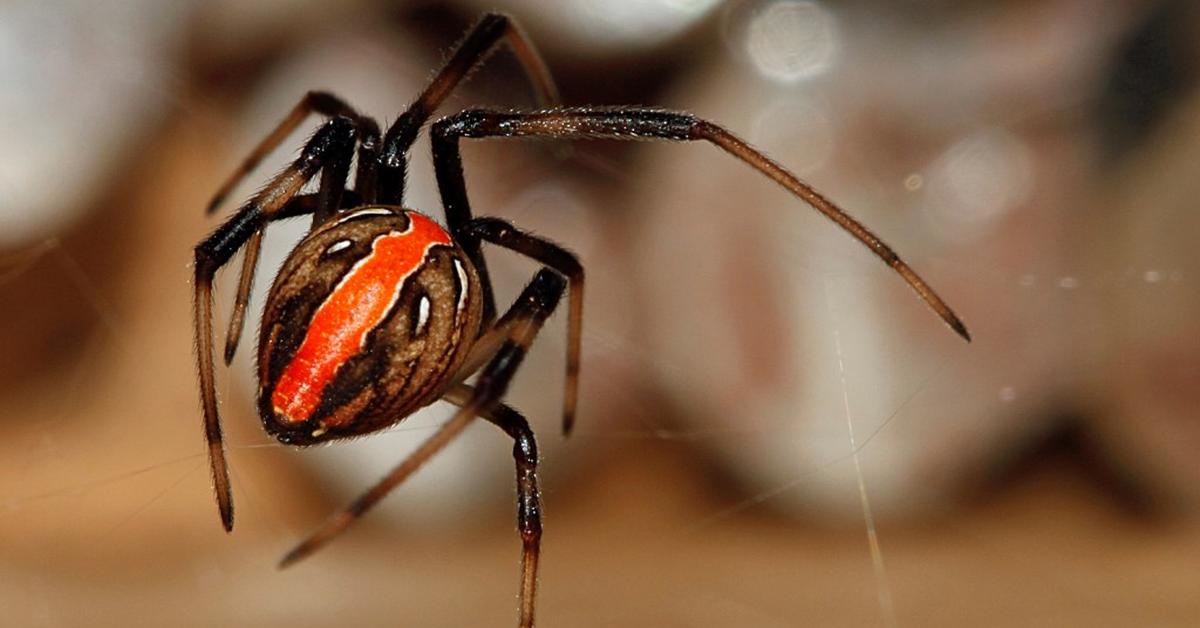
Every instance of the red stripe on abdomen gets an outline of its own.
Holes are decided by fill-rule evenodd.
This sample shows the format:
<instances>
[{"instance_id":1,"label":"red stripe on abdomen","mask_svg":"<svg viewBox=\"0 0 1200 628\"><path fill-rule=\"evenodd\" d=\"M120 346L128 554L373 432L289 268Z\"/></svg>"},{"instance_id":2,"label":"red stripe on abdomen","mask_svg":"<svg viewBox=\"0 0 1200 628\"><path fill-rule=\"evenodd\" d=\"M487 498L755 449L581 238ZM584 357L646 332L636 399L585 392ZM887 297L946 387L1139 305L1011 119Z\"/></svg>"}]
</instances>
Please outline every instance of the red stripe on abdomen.
<instances>
[{"instance_id":1,"label":"red stripe on abdomen","mask_svg":"<svg viewBox=\"0 0 1200 628\"><path fill-rule=\"evenodd\" d=\"M407 277L419 268L432 245L451 245L450 237L439 225L423 215L409 212L410 226L406 232L390 232L373 240L371 252L351 268L315 312L302 343L276 384L271 398L275 412L290 424L306 421L318 405L325 389L333 379L339 367L360 352L370 331L382 323L398 297Z\"/></svg>"}]
</instances>

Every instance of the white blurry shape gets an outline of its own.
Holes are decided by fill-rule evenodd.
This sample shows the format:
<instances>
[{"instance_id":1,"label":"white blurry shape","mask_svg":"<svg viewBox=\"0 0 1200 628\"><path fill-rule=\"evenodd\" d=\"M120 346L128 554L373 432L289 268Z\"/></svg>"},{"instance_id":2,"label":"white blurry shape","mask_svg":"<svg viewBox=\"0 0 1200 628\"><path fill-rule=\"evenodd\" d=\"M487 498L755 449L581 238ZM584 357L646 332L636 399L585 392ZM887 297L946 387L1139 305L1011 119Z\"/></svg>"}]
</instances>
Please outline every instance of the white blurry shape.
<instances>
[{"instance_id":1,"label":"white blurry shape","mask_svg":"<svg viewBox=\"0 0 1200 628\"><path fill-rule=\"evenodd\" d=\"M857 453L870 491L873 510L885 515L912 509L909 500L932 501L937 487L927 487L928 494L921 494L919 470L921 439L893 432L882 438L876 438L893 417L889 416L911 392L915 380L890 372L895 363L882 358L888 327L884 306L879 308L870 283L850 282L838 288L831 287L832 280L804 283L803 276L792 274L797 283L807 288L792 305L800 314L791 353L804 356L804 376L809 380L803 394L789 399L791 416L778 424L778 431L796 442L799 457L770 456L763 461L774 467L773 472L790 467L798 478L809 472L817 476L792 498L790 506L806 503L847 518L861 516L861 504L855 499L859 478L852 456ZM849 440L848 421L854 424L854 441ZM851 451L851 442L859 449Z\"/></svg>"},{"instance_id":2,"label":"white blurry shape","mask_svg":"<svg viewBox=\"0 0 1200 628\"><path fill-rule=\"evenodd\" d=\"M0 249L17 247L50 236L78 217L104 180L113 173L140 134L149 128L172 96L166 74L170 52L186 9L186 3L163 3L147 0L101 3L67 0L60 2L11 2L0 5L0 140L5 148L0 157Z\"/></svg>"},{"instance_id":3,"label":"white blurry shape","mask_svg":"<svg viewBox=\"0 0 1200 628\"><path fill-rule=\"evenodd\" d=\"M577 27L587 38L599 38L611 42L648 43L665 39L677 33L716 5L716 0L573 0L568 3L577 7Z\"/></svg>"},{"instance_id":4,"label":"white blurry shape","mask_svg":"<svg viewBox=\"0 0 1200 628\"><path fill-rule=\"evenodd\" d=\"M586 52L627 53L632 49L650 48L675 36L704 17L719 4L718 0L566 0L546 3L542 0L513 0L505 5L504 10L536 33L535 40ZM490 2L474 2L479 11L495 10L495 4Z\"/></svg>"},{"instance_id":5,"label":"white blurry shape","mask_svg":"<svg viewBox=\"0 0 1200 628\"><path fill-rule=\"evenodd\" d=\"M654 167L645 175L658 183L632 202L645 210L634 279L643 286L647 343L660 379L693 422L688 429L728 434L698 441L720 455L751 490L772 496L770 506L797 513L811 507L834 516L861 516L855 470L851 460L837 347L831 329L840 332L851 410L873 507L883 516L934 504L939 483L928 481L921 454L940 425L935 401L942 390L934 378L944 354L908 355L889 330L900 302L928 332L901 331L916 340L930 336L938 347L954 346L954 339L914 303L898 279L879 266L859 244L785 191L716 150L656 145L645 160ZM705 82L683 90L712 118L736 133L745 133L785 166L806 170L806 177L874 227L881 203L856 202L847 189L867 189L847 182L839 194L836 156L844 127L844 109L798 98L793 87L776 87L783 93L762 93L753 76L726 65L699 74ZM903 427L877 434L896 412Z\"/></svg>"},{"instance_id":6,"label":"white blurry shape","mask_svg":"<svg viewBox=\"0 0 1200 628\"><path fill-rule=\"evenodd\" d=\"M822 80L790 84L766 79L729 59L697 70L674 99L763 147L785 168L806 167L810 145L773 139L759 121L778 99L820 103L829 119L830 153L803 177L881 236L961 314L976 339L969 346L949 332L884 265L798 200L716 151L649 146L647 178L656 182L633 204L646 208L636 256L647 340L661 382L698 432L728 435L700 440L748 490L747 502L810 515L862 516L848 439L833 329L841 336L851 411L872 506L881 517L912 516L941 507L1003 452L1044 430L1045 406L1077 378L1063 332L1070 300L1054 284L1068 264L1062 233L1089 199L1079 156L1087 154L1069 123L1029 132L998 130L1030 109L1041 112L1042 99L1013 100L995 89L993 68L978 64L950 74L912 60L913 52L962 46L959 33L862 31L860 21L840 21L845 54ZM1027 43L1016 30L988 41L987 56L1020 55ZM995 95L1010 99L1004 118L991 117ZM928 211L947 232L932 227L921 211ZM925 207L940 197L942 217ZM1061 63L1048 74L1079 68ZM961 77L976 73L965 89ZM964 138L964 129L985 129Z\"/></svg>"},{"instance_id":7,"label":"white blurry shape","mask_svg":"<svg viewBox=\"0 0 1200 628\"><path fill-rule=\"evenodd\" d=\"M926 189L928 197L926 216L929 223L945 241L966 244L986 234L989 227L1026 201L1034 185L1031 150L1018 137L1003 129L990 128L975 132L956 142L930 166Z\"/></svg>"},{"instance_id":8,"label":"white blurry shape","mask_svg":"<svg viewBox=\"0 0 1200 628\"><path fill-rule=\"evenodd\" d=\"M746 51L754 66L763 76L778 82L789 83L818 76L830 68L839 49L839 35L833 15L819 3L807 1L782 1L771 4L753 15L746 25L745 41Z\"/></svg>"},{"instance_id":9,"label":"white blurry shape","mask_svg":"<svg viewBox=\"0 0 1200 628\"><path fill-rule=\"evenodd\" d=\"M1085 107L1106 67L1097 61L1106 58L1109 49L1128 25L1130 12L1139 3L1126 1L1100 3L1075 0L1056 0L1018 6L993 3L988 11L962 11L959 18L940 22L920 21L882 23L870 39L860 38L846 49L852 56L875 55L874 62L892 65L897 70L873 75L874 89L891 91L890 115L905 118L904 123L914 128L927 128L936 133L965 128L982 120L1025 121ZM895 59L904 59L904 69L891 64Z\"/></svg>"}]
</instances>

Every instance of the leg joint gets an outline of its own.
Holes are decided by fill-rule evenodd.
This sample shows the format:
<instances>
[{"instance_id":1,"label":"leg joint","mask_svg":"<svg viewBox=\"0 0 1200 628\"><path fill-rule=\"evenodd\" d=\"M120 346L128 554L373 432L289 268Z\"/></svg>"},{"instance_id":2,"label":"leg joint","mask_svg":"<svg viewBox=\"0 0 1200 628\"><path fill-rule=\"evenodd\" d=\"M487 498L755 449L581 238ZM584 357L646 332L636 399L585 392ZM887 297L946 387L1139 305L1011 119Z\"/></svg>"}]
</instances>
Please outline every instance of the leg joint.
<instances>
[{"instance_id":1,"label":"leg joint","mask_svg":"<svg viewBox=\"0 0 1200 628\"><path fill-rule=\"evenodd\" d=\"M498 127L500 120L508 115L480 109L467 109L438 120L431 128L431 136L446 142L457 141L457 137L468 137L477 138L495 134L494 132Z\"/></svg>"}]
</instances>

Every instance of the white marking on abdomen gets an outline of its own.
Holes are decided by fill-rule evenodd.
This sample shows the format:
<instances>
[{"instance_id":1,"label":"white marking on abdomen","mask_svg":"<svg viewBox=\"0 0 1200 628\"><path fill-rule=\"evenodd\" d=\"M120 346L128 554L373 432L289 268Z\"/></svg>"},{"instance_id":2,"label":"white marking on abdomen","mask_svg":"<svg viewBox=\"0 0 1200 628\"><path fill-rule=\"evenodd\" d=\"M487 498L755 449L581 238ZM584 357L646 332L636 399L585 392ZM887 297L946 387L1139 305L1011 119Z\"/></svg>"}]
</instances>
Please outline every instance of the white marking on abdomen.
<instances>
[{"instance_id":1,"label":"white marking on abdomen","mask_svg":"<svg viewBox=\"0 0 1200 628\"><path fill-rule=\"evenodd\" d=\"M456 312L462 312L468 291L467 275L464 268L459 260L456 256L453 261L457 275L459 286L459 292L456 307Z\"/></svg>"},{"instance_id":2,"label":"white marking on abdomen","mask_svg":"<svg viewBox=\"0 0 1200 628\"><path fill-rule=\"evenodd\" d=\"M324 254L329 255L347 249L352 245L352 241L347 239L348 240L341 240L331 245L325 250Z\"/></svg>"},{"instance_id":3,"label":"white marking on abdomen","mask_svg":"<svg viewBox=\"0 0 1200 628\"><path fill-rule=\"evenodd\" d=\"M422 295L418 305L418 318L414 334L414 336L423 334L428 322L431 305L428 296Z\"/></svg>"},{"instance_id":4,"label":"white marking on abdomen","mask_svg":"<svg viewBox=\"0 0 1200 628\"><path fill-rule=\"evenodd\" d=\"M337 220L335 224L339 224L365 216L374 215L396 215L391 210L380 207L373 208L369 208L357 211L342 217Z\"/></svg>"}]
</instances>

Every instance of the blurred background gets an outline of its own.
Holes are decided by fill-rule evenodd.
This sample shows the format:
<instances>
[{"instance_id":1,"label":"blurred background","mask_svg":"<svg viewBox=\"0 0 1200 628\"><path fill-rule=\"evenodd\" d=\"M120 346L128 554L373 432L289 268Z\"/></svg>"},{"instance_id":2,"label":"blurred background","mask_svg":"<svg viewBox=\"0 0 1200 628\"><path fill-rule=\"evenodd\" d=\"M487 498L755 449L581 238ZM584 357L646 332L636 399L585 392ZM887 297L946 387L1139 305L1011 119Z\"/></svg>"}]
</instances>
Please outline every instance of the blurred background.
<instances>
[{"instance_id":1,"label":"blurred background","mask_svg":"<svg viewBox=\"0 0 1200 628\"><path fill-rule=\"evenodd\" d=\"M283 573L274 568L280 556L430 435L448 411L434 406L379 436L310 450L287 449L263 434L254 410L253 335L218 378L239 519L232 535L221 530L208 478L191 336L191 248L220 222L202 209L231 168L310 89L329 89L385 123L395 119L483 10L508 11L539 46L569 104L642 104L692 111L747 138L879 232L960 313L976 340L962 343L860 244L758 174L707 145L599 142L467 142L466 173L476 212L501 216L575 249L588 270L580 421L570 439L559 434L565 319L551 319L508 396L539 433L545 525L538 626L1194 626L1200 623L1200 264L1192 244L1200 226L1200 96L1196 88L1200 14L1193 2L688 0L421 2L279 0L257 3L58 0L0 5L0 477L0 603L11 626L506 626L515 624L520 542L515 530L511 442L482 422L328 548ZM441 108L535 106L518 64L502 49ZM274 269L309 225L297 219L271 229L251 308L259 309ZM407 204L441 217L425 139L415 146ZM501 298L512 298L536 267L512 254L489 252ZM295 155L314 119L238 189L222 217ZM223 329L237 273L218 274L218 329Z\"/></svg>"}]
</instances>

